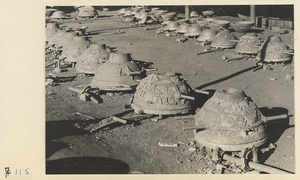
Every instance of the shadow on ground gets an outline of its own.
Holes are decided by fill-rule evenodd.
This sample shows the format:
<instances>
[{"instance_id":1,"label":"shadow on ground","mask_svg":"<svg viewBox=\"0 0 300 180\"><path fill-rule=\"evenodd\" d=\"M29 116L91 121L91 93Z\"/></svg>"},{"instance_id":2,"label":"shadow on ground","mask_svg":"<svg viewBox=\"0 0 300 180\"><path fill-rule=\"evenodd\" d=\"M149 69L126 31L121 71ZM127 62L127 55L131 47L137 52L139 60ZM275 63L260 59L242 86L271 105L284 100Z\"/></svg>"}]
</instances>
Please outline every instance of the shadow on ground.
<instances>
[{"instance_id":1,"label":"shadow on ground","mask_svg":"<svg viewBox=\"0 0 300 180\"><path fill-rule=\"evenodd\" d=\"M72 157L68 158L64 158L55 160L47 161L46 162L46 174L126 174L130 173L128 164L122 161L110 158L98 157Z\"/></svg>"},{"instance_id":2,"label":"shadow on ground","mask_svg":"<svg viewBox=\"0 0 300 180\"><path fill-rule=\"evenodd\" d=\"M294 125L290 125L289 122L289 117L287 118L281 118L276 120L268 121L266 124L266 130L268 135L268 142L260 148L265 148L269 146L270 144L271 143L275 144L279 139L282 135L286 129L293 127L294 127ZM259 108L261 112L265 117L269 117L274 116L288 114L288 110L284 108L280 107L271 107L273 108L267 107L262 107L264 108ZM263 153L259 151L258 154L259 152L258 156L260 157L260 162L263 163L273 154L276 148L275 148Z\"/></svg>"},{"instance_id":3,"label":"shadow on ground","mask_svg":"<svg viewBox=\"0 0 300 180\"><path fill-rule=\"evenodd\" d=\"M68 147L67 143L55 142L53 140L63 137L73 135L82 135L87 133L86 131L79 129L75 127L75 123L81 122L83 121L76 121L65 120L61 121L52 121L46 122L46 158L48 158L56 152L61 149Z\"/></svg>"},{"instance_id":4,"label":"shadow on ground","mask_svg":"<svg viewBox=\"0 0 300 180\"><path fill-rule=\"evenodd\" d=\"M91 31L86 32L90 35L93 34L94 34L109 33L105 31L116 31L126 29L137 28L134 26L129 26L127 27L116 28L102 29Z\"/></svg>"},{"instance_id":5,"label":"shadow on ground","mask_svg":"<svg viewBox=\"0 0 300 180\"><path fill-rule=\"evenodd\" d=\"M201 85L195 88L198 89L202 89L209 86L222 82L234 77L249 71L252 70L253 70L259 66L251 66L251 67L244 69L240 71L239 71L227 76L214 81Z\"/></svg>"}]
</instances>

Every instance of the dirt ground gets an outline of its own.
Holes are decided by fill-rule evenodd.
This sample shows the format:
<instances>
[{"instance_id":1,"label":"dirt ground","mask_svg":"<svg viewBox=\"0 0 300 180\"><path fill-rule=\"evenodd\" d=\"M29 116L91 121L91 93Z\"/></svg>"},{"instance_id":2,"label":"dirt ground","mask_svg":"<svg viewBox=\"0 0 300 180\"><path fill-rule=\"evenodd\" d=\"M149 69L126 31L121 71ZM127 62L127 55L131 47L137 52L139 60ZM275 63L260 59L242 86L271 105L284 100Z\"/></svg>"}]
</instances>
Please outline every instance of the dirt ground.
<instances>
[{"instance_id":1,"label":"dirt ground","mask_svg":"<svg viewBox=\"0 0 300 180\"><path fill-rule=\"evenodd\" d=\"M137 115L131 111L122 114L126 109L133 92L116 93L101 93L99 97L102 101L99 105L91 101L81 101L75 92L69 91L68 87L87 84L91 83L92 76L81 77L76 75L76 70L71 68L64 68L63 72L57 74L57 81L55 86L46 86L46 165L47 173L82 173L86 174L115 173L177 174L209 174L216 173L216 163L211 159L212 153L194 141L193 131L183 131L183 126L193 126L194 119L178 120L173 116L166 116L161 120L157 120L157 116L133 117ZM222 61L221 56L234 57L234 49L195 56L206 48L197 44L191 39L183 43L176 41L177 37L168 37L164 34L156 34L156 30L163 26L159 24L142 27L135 27L121 21L116 11L109 11L100 13L101 17L96 20L64 20L59 22L60 26L79 27L84 25L88 27L86 36L96 43L104 43L108 46L116 48L117 52L131 53L132 58L139 61L152 62L154 68L158 68L158 72L173 72L183 74L179 77L186 79L191 87L209 91L211 95L200 95L196 97L197 106L201 107L213 94L215 90L229 87L242 89L257 105L265 116L279 115L286 113L291 116L287 119L268 123L267 129L270 134L269 141L261 149L273 146L269 151L259 153L259 159L261 163L280 168L291 172L295 172L294 131L294 81L285 79L287 74L294 73L293 62L282 64L270 64L272 70L261 69L254 72L252 71L256 66L256 61L252 60ZM87 130L97 124L102 118L119 113L119 117L130 120L128 125L116 124L108 128L91 133ZM224 173L242 173L233 163L224 162ZM293 33L281 34L282 41L293 48ZM258 34L264 41L270 35L276 33L267 30ZM80 112L97 118L100 120L91 120L74 114ZM178 147L160 147L158 142L165 143L178 144ZM124 31L124 34L107 34L116 30ZM222 19L238 20L234 17L218 17ZM46 75L50 73L53 68L46 68ZM234 33L238 38L243 34ZM146 27L153 28L145 31Z\"/></svg>"}]
</instances>

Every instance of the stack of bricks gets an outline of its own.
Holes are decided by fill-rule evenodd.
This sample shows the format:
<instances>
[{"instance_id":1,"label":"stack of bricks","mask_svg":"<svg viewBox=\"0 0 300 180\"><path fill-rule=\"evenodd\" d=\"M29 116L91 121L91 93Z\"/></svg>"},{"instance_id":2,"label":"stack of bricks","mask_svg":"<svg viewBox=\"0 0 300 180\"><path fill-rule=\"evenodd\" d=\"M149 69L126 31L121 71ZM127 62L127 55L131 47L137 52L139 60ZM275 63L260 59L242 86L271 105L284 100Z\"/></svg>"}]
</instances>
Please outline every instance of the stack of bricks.
<instances>
[{"instance_id":1,"label":"stack of bricks","mask_svg":"<svg viewBox=\"0 0 300 180\"><path fill-rule=\"evenodd\" d=\"M269 30L282 29L287 29L285 28L293 29L293 23L292 21L284 20L270 20L268 21L269 27L268 25Z\"/></svg>"},{"instance_id":2,"label":"stack of bricks","mask_svg":"<svg viewBox=\"0 0 300 180\"><path fill-rule=\"evenodd\" d=\"M280 18L272 17L257 16L256 19L256 27L264 28L268 28L270 30L283 29L290 28L288 29L293 29L293 21L287 20L280 20Z\"/></svg>"}]
</instances>

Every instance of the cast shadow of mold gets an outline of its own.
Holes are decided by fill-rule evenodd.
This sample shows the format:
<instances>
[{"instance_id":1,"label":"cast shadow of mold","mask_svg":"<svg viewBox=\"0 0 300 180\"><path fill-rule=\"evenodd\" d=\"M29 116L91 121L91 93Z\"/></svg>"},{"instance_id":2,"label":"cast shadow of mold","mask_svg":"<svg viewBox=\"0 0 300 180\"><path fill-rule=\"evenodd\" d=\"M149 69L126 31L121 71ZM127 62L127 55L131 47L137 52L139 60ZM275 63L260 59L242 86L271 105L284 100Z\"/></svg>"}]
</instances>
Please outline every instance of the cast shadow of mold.
<instances>
[{"instance_id":1,"label":"cast shadow of mold","mask_svg":"<svg viewBox=\"0 0 300 180\"><path fill-rule=\"evenodd\" d=\"M85 120L87 121L79 120L72 120L50 121L46 122L46 158L48 158L56 152L61 149L68 147L67 143L56 142L53 140L58 139L66 136L77 135L82 135L89 134L89 131L88 131L74 127L76 123L81 124L79 123L86 124L90 124L97 123L102 120L106 118L104 117L105 118L100 118L96 120ZM134 110L130 109L115 115L121 117L133 111ZM120 126L119 124L115 125L109 127L112 128ZM134 121L130 120L127 121L130 123L134 123ZM134 124L139 125L138 121Z\"/></svg>"},{"instance_id":2,"label":"cast shadow of mold","mask_svg":"<svg viewBox=\"0 0 300 180\"><path fill-rule=\"evenodd\" d=\"M113 15L98 15L98 18L104 18L113 17Z\"/></svg>"},{"instance_id":3,"label":"cast shadow of mold","mask_svg":"<svg viewBox=\"0 0 300 180\"><path fill-rule=\"evenodd\" d=\"M148 62L140 60L134 59L131 60L133 61L138 64L139 64L145 68L151 68L149 67L154 65L154 63L152 62Z\"/></svg>"},{"instance_id":4,"label":"cast shadow of mold","mask_svg":"<svg viewBox=\"0 0 300 180\"><path fill-rule=\"evenodd\" d=\"M205 84L201 85L195 88L198 89L202 89L204 88L212 85L215 84L222 82L234 77L249 71L252 70L253 70L259 66L254 65L256 66L252 66L248 68L241 70L232 74L216 80Z\"/></svg>"},{"instance_id":5,"label":"cast shadow of mold","mask_svg":"<svg viewBox=\"0 0 300 180\"><path fill-rule=\"evenodd\" d=\"M67 158L64 158L55 160L47 161L46 162L46 174L126 174L130 173L128 164L122 161L116 159L100 157L71 157Z\"/></svg>"},{"instance_id":6,"label":"cast shadow of mold","mask_svg":"<svg viewBox=\"0 0 300 180\"><path fill-rule=\"evenodd\" d=\"M63 137L73 135L83 135L87 133L86 131L79 129L74 126L75 123L79 123L84 121L75 120L73 121L67 120L63 120L61 121L50 121L46 122L46 158L48 158L56 152L61 149L68 147L68 145L67 143L55 142L53 140Z\"/></svg>"},{"instance_id":7,"label":"cast shadow of mold","mask_svg":"<svg viewBox=\"0 0 300 180\"><path fill-rule=\"evenodd\" d=\"M271 121L266 123L267 127L266 130L269 136L268 137L268 142L259 148L264 148L268 147L270 143L276 144L276 143L282 135L286 129L292 128L295 126L289 124L290 122L289 117L291 117L290 114L288 118L280 119ZM280 115L284 114L288 114L288 110L284 108L278 107L271 107L273 108L266 107L262 107L264 108L259 108L262 114L267 117L272 116ZM264 153L263 153L260 151L258 151L259 155L257 156L261 157L260 162L263 163L274 153L275 149L271 149L271 150ZM294 147L289 147L292 148Z\"/></svg>"},{"instance_id":8,"label":"cast shadow of mold","mask_svg":"<svg viewBox=\"0 0 300 180\"><path fill-rule=\"evenodd\" d=\"M59 76L61 77L56 77L56 81L54 82L58 83L61 83L70 82L76 79L76 76Z\"/></svg>"},{"instance_id":9,"label":"cast shadow of mold","mask_svg":"<svg viewBox=\"0 0 300 180\"><path fill-rule=\"evenodd\" d=\"M109 33L105 31L114 31L126 29L137 28L134 26L126 26L128 27L115 28L111 29L113 28L107 29L102 29L91 31L86 32L89 34L87 35L89 35L97 33L99 34L104 33Z\"/></svg>"},{"instance_id":10,"label":"cast shadow of mold","mask_svg":"<svg viewBox=\"0 0 300 180\"><path fill-rule=\"evenodd\" d=\"M195 93L195 101L193 101L193 103L196 108L200 108L205 104L207 100L211 98L214 94L216 90L210 89L206 89L208 90L204 90L210 93L209 94Z\"/></svg>"},{"instance_id":11,"label":"cast shadow of mold","mask_svg":"<svg viewBox=\"0 0 300 180\"><path fill-rule=\"evenodd\" d=\"M122 161L110 158L98 157L70 157L54 160L46 160L46 174L126 174L130 172L128 164ZM76 120L63 120L61 121L51 121L46 123L46 158L48 158L56 152L61 149L68 147L68 143L54 142L53 140L63 137L73 135L81 135L88 134L88 132L84 130L75 127L75 123L95 123L99 121L93 120L86 121Z\"/></svg>"}]
</instances>

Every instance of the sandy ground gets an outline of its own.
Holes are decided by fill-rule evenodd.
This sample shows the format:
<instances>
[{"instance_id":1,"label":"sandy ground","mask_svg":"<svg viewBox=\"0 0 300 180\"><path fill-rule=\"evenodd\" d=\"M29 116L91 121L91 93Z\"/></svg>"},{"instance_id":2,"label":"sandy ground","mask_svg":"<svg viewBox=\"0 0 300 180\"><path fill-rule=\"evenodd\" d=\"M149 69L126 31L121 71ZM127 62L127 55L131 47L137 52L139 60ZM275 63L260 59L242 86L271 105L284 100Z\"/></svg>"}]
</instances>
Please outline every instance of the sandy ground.
<instances>
[{"instance_id":1,"label":"sandy ground","mask_svg":"<svg viewBox=\"0 0 300 180\"><path fill-rule=\"evenodd\" d=\"M47 173L136 173L159 174L195 174L216 173L216 163L211 160L211 152L194 141L193 131L184 131L183 126L191 126L195 123L193 119L181 120L176 120L174 116L167 116L162 120L157 121L156 117L147 116L139 118L132 118L135 114L131 112L120 114L119 117L133 121L127 125L117 124L108 128L90 133L85 129L97 124L100 120L90 120L74 114L80 112L102 119L108 116L124 112L125 108L133 94L132 92L120 93L100 93L101 104L96 104L91 101L80 101L76 93L66 89L71 86L91 83L92 76L78 77L75 69L67 68L62 72L57 74L59 80L55 86L46 86L46 157ZM286 74L294 73L293 63L272 65L273 70L264 70L252 71L256 66L256 60L241 60L226 62L221 60L221 56L234 57L234 50L210 53L196 56L195 53L201 52L205 49L191 39L183 43L176 41L177 37L168 37L163 34L156 34L156 29L163 25L153 25L151 30L144 30L146 27L133 27L125 22L121 22L115 10L101 13L101 18L94 20L62 20L60 26L79 27L83 25L88 26L87 35L91 41L102 43L115 48L118 52L131 53L133 59L148 62L152 62L159 72L173 72L182 74L181 78L185 79L191 87L209 91L210 95L200 95L196 98L197 106L201 107L206 100L212 96L215 90L230 87L243 89L247 95L251 97L266 117L286 113L294 116L294 82L285 79ZM289 119L268 123L269 140L262 148L268 147L270 143L275 144L275 148L263 153L259 153L259 159L262 163L294 172L295 167L294 154L294 117L290 115ZM225 169L223 173L242 173L232 163L224 163ZM293 47L293 34L288 33L281 35L283 42ZM178 147L160 147L157 142L178 144ZM263 40L274 32L266 31L259 34ZM117 30L125 31L123 34L106 34ZM236 20L236 18L228 17L222 17L223 19ZM47 68L46 75L50 72L52 68ZM238 38L242 34L235 33Z\"/></svg>"}]
</instances>

